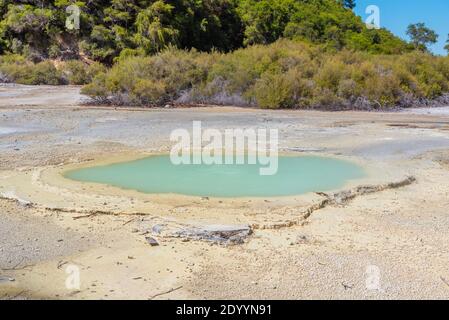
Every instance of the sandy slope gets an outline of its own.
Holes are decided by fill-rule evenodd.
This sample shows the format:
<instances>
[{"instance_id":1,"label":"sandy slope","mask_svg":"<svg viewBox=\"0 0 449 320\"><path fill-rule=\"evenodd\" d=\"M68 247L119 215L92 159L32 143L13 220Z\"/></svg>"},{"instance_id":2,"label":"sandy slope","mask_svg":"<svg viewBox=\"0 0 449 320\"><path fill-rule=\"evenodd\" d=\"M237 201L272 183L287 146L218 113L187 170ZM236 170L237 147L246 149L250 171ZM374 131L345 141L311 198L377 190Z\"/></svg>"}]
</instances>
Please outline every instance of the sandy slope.
<instances>
[{"instance_id":1,"label":"sandy slope","mask_svg":"<svg viewBox=\"0 0 449 320\"><path fill-rule=\"evenodd\" d=\"M20 198L22 203L4 199L0 203L0 299L44 298L63 299L130 298L145 299L192 298L323 298L327 299L380 298L449 298L448 246L449 208L449 116L444 112L429 114L423 112L393 113L270 111L229 108L206 108L175 110L149 110L76 107L80 98L77 88L32 88L18 86L0 89L0 192L7 198ZM281 130L281 148L317 149L319 154L348 158L365 165L370 173L370 178L353 184L375 184L396 181L410 175L417 178L416 184L360 196L344 204L327 206L303 220L303 209L319 200L318 196L296 197L284 199L226 201L146 196L113 189L77 185L58 178L60 169L88 161L102 161L169 150L169 133L176 128L189 128L193 120L202 120L206 126L220 129L253 126L273 127ZM158 237L161 246L151 247L145 240L143 231L162 221L168 223L246 223L264 225L268 229L257 229L244 245L223 247L203 242ZM66 289L67 266L76 266L80 269L81 289ZM93 208L114 214L73 219L88 213ZM288 227L275 223L295 220L299 217L302 223ZM373 269L379 284L376 290L367 285L373 278ZM135 211L144 212L146 216L128 215ZM69 208L80 212L66 212Z\"/></svg>"}]
</instances>

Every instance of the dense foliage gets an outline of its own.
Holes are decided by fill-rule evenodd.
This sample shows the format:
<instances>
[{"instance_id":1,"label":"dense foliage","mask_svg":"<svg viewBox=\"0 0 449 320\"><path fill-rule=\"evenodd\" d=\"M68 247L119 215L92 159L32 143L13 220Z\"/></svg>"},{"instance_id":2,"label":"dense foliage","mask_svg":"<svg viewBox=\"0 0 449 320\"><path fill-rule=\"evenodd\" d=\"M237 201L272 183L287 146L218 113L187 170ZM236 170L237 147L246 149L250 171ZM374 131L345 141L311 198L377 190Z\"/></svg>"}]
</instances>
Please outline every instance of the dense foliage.
<instances>
[{"instance_id":1,"label":"dense foliage","mask_svg":"<svg viewBox=\"0 0 449 320\"><path fill-rule=\"evenodd\" d=\"M89 83L99 74L106 71L105 67L99 63L95 62L91 64L87 64L77 60L70 60L57 66L49 60L36 63L30 61L19 55L13 54L9 55L0 56L0 82L12 82L30 85L48 84L49 85L61 85L66 84L81 85Z\"/></svg>"},{"instance_id":2,"label":"dense foliage","mask_svg":"<svg viewBox=\"0 0 449 320\"><path fill-rule=\"evenodd\" d=\"M85 93L101 102L109 102L117 104L158 105L171 102L184 103L229 104L247 106L258 106L264 108L354 108L365 109L416 105L441 96L449 91L449 57L435 57L425 52L417 51L400 55L380 55L344 50L337 52L324 51L322 46L312 45L290 40L280 40L270 45L257 45L225 54L219 53L202 53L171 48L157 55L146 57L132 57L119 62L108 72L100 75L90 84L83 89Z\"/></svg>"},{"instance_id":3,"label":"dense foliage","mask_svg":"<svg viewBox=\"0 0 449 320\"><path fill-rule=\"evenodd\" d=\"M15 82L27 84L87 84L82 92L102 103L145 105L161 105L167 103L193 103L228 104L269 108L356 108L365 109L415 105L446 96L449 91L449 58L431 56L426 47L436 41L437 35L423 24L412 24L407 31L413 42L408 43L391 34L388 30L368 28L352 11L355 5L353 0L70 0L0 0L0 82ZM68 28L67 18L73 11L65 12L70 5L76 5L80 14L79 29Z\"/></svg>"},{"instance_id":4,"label":"dense foliage","mask_svg":"<svg viewBox=\"0 0 449 320\"><path fill-rule=\"evenodd\" d=\"M339 49L345 47L379 53L399 53L411 49L407 44L384 29L378 30L369 30L361 20L350 9L354 7L354 1L350 0L109 0L84 1L66 0L0 0L0 47L2 51L21 54L36 62L49 58L54 59L90 59L111 65L116 57L157 53L170 45L188 49L195 48L201 51L209 51L214 48L223 52L228 52L246 45L272 43L282 37L300 39L315 43L326 43L328 47ZM79 30L67 30L66 25L67 13L65 8L75 3L81 10Z\"/></svg>"},{"instance_id":5,"label":"dense foliage","mask_svg":"<svg viewBox=\"0 0 449 320\"><path fill-rule=\"evenodd\" d=\"M412 42L416 49L426 51L428 45L436 43L439 37L436 32L426 27L424 23L419 23L415 24L410 24L407 29L407 35L411 38Z\"/></svg>"}]
</instances>

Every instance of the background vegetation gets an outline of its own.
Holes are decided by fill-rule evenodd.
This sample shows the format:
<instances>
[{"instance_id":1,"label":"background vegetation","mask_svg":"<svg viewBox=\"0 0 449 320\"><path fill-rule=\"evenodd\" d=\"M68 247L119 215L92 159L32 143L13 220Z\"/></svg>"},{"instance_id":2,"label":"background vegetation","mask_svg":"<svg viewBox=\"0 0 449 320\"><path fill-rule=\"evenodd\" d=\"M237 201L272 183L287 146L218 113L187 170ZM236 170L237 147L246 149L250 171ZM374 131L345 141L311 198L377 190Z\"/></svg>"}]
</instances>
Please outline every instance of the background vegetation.
<instances>
[{"instance_id":1,"label":"background vegetation","mask_svg":"<svg viewBox=\"0 0 449 320\"><path fill-rule=\"evenodd\" d=\"M411 106L444 96L449 90L449 73L448 58L432 56L426 49L438 37L433 31L418 23L409 27L408 32L412 40L409 44L385 29L371 29L350 10L355 6L355 0L117 0L103 1L47 0L0 0L0 81L30 84L88 84L82 91L102 103L149 105L159 105L167 103L208 103L259 106L265 108L381 108L393 106ZM65 8L74 3L81 9L80 30L68 30L65 25L67 16Z\"/></svg>"},{"instance_id":2,"label":"background vegetation","mask_svg":"<svg viewBox=\"0 0 449 320\"><path fill-rule=\"evenodd\" d=\"M3 18L0 23L0 50L23 55L35 62L47 59L89 59L109 64L121 55L125 56L155 53L170 45L185 49L195 48L201 51L215 50L226 52L251 44L269 44L283 37L317 43L325 43L328 47L339 49L345 47L379 53L399 53L409 50L410 46L384 29L378 30L368 30L359 17L355 16L350 9L355 3L349 0L152 0L113 0L109 1L39 0L0 0L0 14ZM65 25L67 16L66 9L70 4L76 4L81 10L80 30L68 30Z\"/></svg>"},{"instance_id":3,"label":"background vegetation","mask_svg":"<svg viewBox=\"0 0 449 320\"><path fill-rule=\"evenodd\" d=\"M93 80L95 76L102 72L106 72L106 67L99 63L95 62L88 64L78 60L70 60L58 65L53 62L48 60L35 63L20 55L14 54L0 56L0 82L6 83L11 82L29 85L37 85L41 84L56 85L62 85L66 84L81 85L89 83Z\"/></svg>"},{"instance_id":4,"label":"background vegetation","mask_svg":"<svg viewBox=\"0 0 449 320\"><path fill-rule=\"evenodd\" d=\"M170 48L157 55L146 57L133 57L119 62L108 71L95 78L93 82L85 87L82 91L101 102L110 102L116 104L160 105L172 102L183 103L228 104L247 106L258 106L264 108L328 108L343 109L350 108L367 109L400 106L406 107L418 104L424 104L449 92L449 57L433 57L426 52L416 51L399 55L374 54L365 52L357 52L346 49L336 52L325 51L322 47L289 40L280 40L270 45L257 45L227 53L200 53L195 50L188 51Z\"/></svg>"}]
</instances>

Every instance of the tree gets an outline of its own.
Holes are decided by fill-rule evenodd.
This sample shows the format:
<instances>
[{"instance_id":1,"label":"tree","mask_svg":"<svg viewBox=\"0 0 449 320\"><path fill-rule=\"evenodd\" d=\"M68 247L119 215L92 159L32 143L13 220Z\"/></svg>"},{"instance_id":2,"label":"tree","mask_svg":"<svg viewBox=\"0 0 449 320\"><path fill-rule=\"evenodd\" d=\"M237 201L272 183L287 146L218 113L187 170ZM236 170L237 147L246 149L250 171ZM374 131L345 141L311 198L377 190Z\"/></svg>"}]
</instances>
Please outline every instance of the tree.
<instances>
[{"instance_id":1,"label":"tree","mask_svg":"<svg viewBox=\"0 0 449 320\"><path fill-rule=\"evenodd\" d=\"M449 55L449 36L448 34L448 39L447 39L445 47L444 47L446 51L447 49L448 53Z\"/></svg>"},{"instance_id":2,"label":"tree","mask_svg":"<svg viewBox=\"0 0 449 320\"><path fill-rule=\"evenodd\" d=\"M356 0L341 0L342 4L344 7L352 10L353 9L356 7Z\"/></svg>"},{"instance_id":3,"label":"tree","mask_svg":"<svg viewBox=\"0 0 449 320\"><path fill-rule=\"evenodd\" d=\"M174 8L172 5L168 4L161 0L158 0L151 5L146 9L140 12L137 16L135 24L137 31L134 37L137 45L145 50L145 52L151 54L156 53L171 44L176 44L177 38L179 34L179 30L175 29L170 25L170 21L173 19L171 15Z\"/></svg>"},{"instance_id":4,"label":"tree","mask_svg":"<svg viewBox=\"0 0 449 320\"><path fill-rule=\"evenodd\" d=\"M415 24L410 24L407 29L407 34L411 39L412 43L415 47L415 48L420 50L427 51L428 49L428 45L437 43L438 38L438 34L431 29L426 27L424 23L419 23Z\"/></svg>"}]
</instances>

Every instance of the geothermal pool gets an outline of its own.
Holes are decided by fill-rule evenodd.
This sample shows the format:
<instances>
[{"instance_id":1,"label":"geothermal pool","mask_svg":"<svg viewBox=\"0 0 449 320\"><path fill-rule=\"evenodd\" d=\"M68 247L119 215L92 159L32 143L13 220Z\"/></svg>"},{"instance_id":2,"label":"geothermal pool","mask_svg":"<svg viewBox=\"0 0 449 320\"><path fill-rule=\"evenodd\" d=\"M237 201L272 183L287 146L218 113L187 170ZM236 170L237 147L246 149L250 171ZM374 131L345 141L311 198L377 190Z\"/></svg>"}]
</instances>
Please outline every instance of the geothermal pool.
<instances>
[{"instance_id":1,"label":"geothermal pool","mask_svg":"<svg viewBox=\"0 0 449 320\"><path fill-rule=\"evenodd\" d=\"M248 164L240 165L173 165L169 156L153 156L138 160L74 170L64 173L64 177L76 181L103 184L150 194L175 194L191 196L228 198L249 197L272 197L300 195L311 192L328 191L343 187L350 180L362 178L365 174L361 167L348 161L325 157L307 156L280 156L278 162L278 170L275 175L267 176L260 175L260 165L252 165Z\"/></svg>"}]
</instances>

